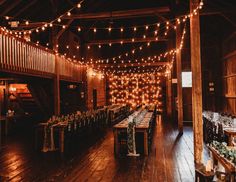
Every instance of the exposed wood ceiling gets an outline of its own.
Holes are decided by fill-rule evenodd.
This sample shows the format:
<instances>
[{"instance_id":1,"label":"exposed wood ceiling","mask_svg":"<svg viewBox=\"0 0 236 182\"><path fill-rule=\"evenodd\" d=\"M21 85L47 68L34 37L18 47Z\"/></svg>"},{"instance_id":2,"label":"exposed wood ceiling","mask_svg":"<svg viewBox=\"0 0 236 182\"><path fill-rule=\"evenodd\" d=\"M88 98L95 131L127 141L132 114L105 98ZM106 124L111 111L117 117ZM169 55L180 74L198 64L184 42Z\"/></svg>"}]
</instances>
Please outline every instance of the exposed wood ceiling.
<instances>
[{"instance_id":1,"label":"exposed wood ceiling","mask_svg":"<svg viewBox=\"0 0 236 182\"><path fill-rule=\"evenodd\" d=\"M84 0L82 7L73 11L71 16L66 16L62 18L62 23L68 26L67 30L69 30L76 34L79 38L81 43L85 45L116 43L123 41L124 45L116 50L117 54L131 49L133 47L125 43L137 45L151 41L155 38L147 38L146 40L136 37L134 42L132 39L134 35L130 32L125 33L130 36L115 34L107 36L105 33L101 34L97 33L95 37L90 29L94 27L107 27L111 25L115 27L139 25L150 24L158 21L162 22L173 18L177 15L186 14L189 10L189 1L183 1L169 0L128 0L111 1L103 0ZM66 12L81 1L75 0L12 0L0 0L0 14L6 16L11 16L16 17L16 20L25 19L33 21L27 28L32 28L40 26ZM202 17L201 20L203 25L207 25L211 23L213 28L217 22L212 22L210 16L221 17L220 22L222 25L222 19L226 22L222 27L226 24L226 26L235 28L236 24L236 1L228 0L205 0L204 2L205 6L201 12ZM168 39L174 38L174 31L167 37L159 37L159 40L155 42L156 46L151 52L158 52L165 51L167 48ZM49 39L51 34L50 30L43 33L45 35L36 37L39 39ZM19 29L26 28L25 22L21 22ZM82 32L78 32L76 27L80 26L84 28ZM58 30L58 38L66 30ZM106 50L102 50L100 53L105 55L110 52ZM1 25L8 26L5 21L1 20ZM51 41L49 40L44 40L44 42ZM150 54L151 50L146 53ZM114 49L110 53L114 53ZM65 46L68 43L64 43Z\"/></svg>"}]
</instances>

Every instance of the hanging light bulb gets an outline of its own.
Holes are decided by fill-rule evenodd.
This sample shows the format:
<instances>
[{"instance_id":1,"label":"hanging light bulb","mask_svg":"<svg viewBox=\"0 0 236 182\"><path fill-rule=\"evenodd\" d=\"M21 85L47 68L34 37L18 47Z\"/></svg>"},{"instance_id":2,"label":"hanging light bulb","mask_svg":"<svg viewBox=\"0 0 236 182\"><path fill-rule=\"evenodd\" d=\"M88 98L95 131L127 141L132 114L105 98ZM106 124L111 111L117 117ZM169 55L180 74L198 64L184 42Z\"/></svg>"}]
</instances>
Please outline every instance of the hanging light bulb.
<instances>
[{"instance_id":1,"label":"hanging light bulb","mask_svg":"<svg viewBox=\"0 0 236 182\"><path fill-rule=\"evenodd\" d=\"M108 29L108 30L110 33L112 29L111 28L110 26Z\"/></svg>"},{"instance_id":2,"label":"hanging light bulb","mask_svg":"<svg viewBox=\"0 0 236 182\"><path fill-rule=\"evenodd\" d=\"M8 20L11 18L9 16L5 16L5 19Z\"/></svg>"},{"instance_id":3,"label":"hanging light bulb","mask_svg":"<svg viewBox=\"0 0 236 182\"><path fill-rule=\"evenodd\" d=\"M51 23L48 25L51 27L53 27L53 24Z\"/></svg>"},{"instance_id":4,"label":"hanging light bulb","mask_svg":"<svg viewBox=\"0 0 236 182\"><path fill-rule=\"evenodd\" d=\"M95 28L93 30L95 34L97 31L97 29Z\"/></svg>"},{"instance_id":5,"label":"hanging light bulb","mask_svg":"<svg viewBox=\"0 0 236 182\"><path fill-rule=\"evenodd\" d=\"M67 16L71 16L71 12L67 12Z\"/></svg>"},{"instance_id":6,"label":"hanging light bulb","mask_svg":"<svg viewBox=\"0 0 236 182\"><path fill-rule=\"evenodd\" d=\"M144 28L147 30L150 28L147 26Z\"/></svg>"},{"instance_id":7,"label":"hanging light bulb","mask_svg":"<svg viewBox=\"0 0 236 182\"><path fill-rule=\"evenodd\" d=\"M122 28L119 30L122 32L125 30Z\"/></svg>"},{"instance_id":8,"label":"hanging light bulb","mask_svg":"<svg viewBox=\"0 0 236 182\"><path fill-rule=\"evenodd\" d=\"M26 21L25 24L28 25L29 25L29 21Z\"/></svg>"},{"instance_id":9,"label":"hanging light bulb","mask_svg":"<svg viewBox=\"0 0 236 182\"><path fill-rule=\"evenodd\" d=\"M61 18L59 18L56 20L60 23L61 22Z\"/></svg>"},{"instance_id":10,"label":"hanging light bulb","mask_svg":"<svg viewBox=\"0 0 236 182\"><path fill-rule=\"evenodd\" d=\"M135 31L138 29L135 27L132 29Z\"/></svg>"},{"instance_id":11,"label":"hanging light bulb","mask_svg":"<svg viewBox=\"0 0 236 182\"><path fill-rule=\"evenodd\" d=\"M77 30L78 30L79 33L81 30L81 28L79 26Z\"/></svg>"},{"instance_id":12,"label":"hanging light bulb","mask_svg":"<svg viewBox=\"0 0 236 182\"><path fill-rule=\"evenodd\" d=\"M81 8L81 4L79 2L77 5L77 8Z\"/></svg>"}]
</instances>

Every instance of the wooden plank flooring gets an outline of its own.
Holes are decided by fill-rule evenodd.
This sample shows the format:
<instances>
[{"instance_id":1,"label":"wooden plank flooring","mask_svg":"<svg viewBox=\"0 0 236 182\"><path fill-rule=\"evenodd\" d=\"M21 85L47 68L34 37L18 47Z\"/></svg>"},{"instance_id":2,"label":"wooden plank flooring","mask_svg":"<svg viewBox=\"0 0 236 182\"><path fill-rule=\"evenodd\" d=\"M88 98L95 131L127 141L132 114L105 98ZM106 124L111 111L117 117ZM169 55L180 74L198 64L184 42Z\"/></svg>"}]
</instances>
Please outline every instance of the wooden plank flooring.
<instances>
[{"instance_id":1,"label":"wooden plank flooring","mask_svg":"<svg viewBox=\"0 0 236 182\"><path fill-rule=\"evenodd\" d=\"M58 152L45 154L33 151L33 138L19 138L6 141L0 154L0 176L8 177L10 181L55 181L74 182L89 181L94 182L99 181L110 182L108 181L127 182L137 182L139 181L150 182L194 181L194 174L193 142L192 127L185 127L183 136L178 136L178 132L176 128L172 126L170 122L160 121L157 120L157 124L155 130L150 154L147 158L143 156L135 158L129 157L115 158L113 151L113 134L111 128L103 135L97 135L93 137L85 137L78 142L78 147L70 150L75 152L69 152L62 158Z\"/></svg>"}]
</instances>

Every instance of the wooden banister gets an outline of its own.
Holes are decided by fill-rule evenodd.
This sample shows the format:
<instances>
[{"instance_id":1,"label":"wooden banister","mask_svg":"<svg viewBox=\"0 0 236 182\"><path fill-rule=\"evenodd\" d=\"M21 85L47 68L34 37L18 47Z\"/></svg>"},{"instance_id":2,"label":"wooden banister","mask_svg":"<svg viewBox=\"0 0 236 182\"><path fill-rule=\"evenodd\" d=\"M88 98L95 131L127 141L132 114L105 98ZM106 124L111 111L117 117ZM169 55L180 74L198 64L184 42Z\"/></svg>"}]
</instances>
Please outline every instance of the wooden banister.
<instances>
[{"instance_id":1,"label":"wooden banister","mask_svg":"<svg viewBox=\"0 0 236 182\"><path fill-rule=\"evenodd\" d=\"M15 37L12 34L4 32L1 28L0 31L0 71L15 73L20 74L24 74L42 77L49 77L53 78L55 74L55 61L57 56L59 60L60 72L60 76L65 77L69 81L75 81L79 82L82 81L82 76L83 68L77 65L78 64L73 63L67 59L56 54L51 50L45 48L41 46L38 46L21 38Z\"/></svg>"}]
</instances>

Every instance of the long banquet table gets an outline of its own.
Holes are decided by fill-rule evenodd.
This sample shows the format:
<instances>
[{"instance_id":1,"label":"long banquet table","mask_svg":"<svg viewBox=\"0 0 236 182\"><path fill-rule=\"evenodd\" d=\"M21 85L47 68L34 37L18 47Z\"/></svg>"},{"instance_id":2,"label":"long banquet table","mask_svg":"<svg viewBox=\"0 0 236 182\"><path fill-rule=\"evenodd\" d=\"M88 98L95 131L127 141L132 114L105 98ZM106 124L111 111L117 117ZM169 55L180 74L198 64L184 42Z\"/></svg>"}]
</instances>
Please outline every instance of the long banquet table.
<instances>
[{"instance_id":1,"label":"long banquet table","mask_svg":"<svg viewBox=\"0 0 236 182\"><path fill-rule=\"evenodd\" d=\"M154 117L154 112L147 112L143 119L140 123L135 126L135 132L138 133L143 133L144 143L144 155L148 155L148 150L149 138L150 130L152 127L152 125ZM119 123L115 125L114 125L113 129L114 135L114 152L116 156L118 156L120 151L119 140L119 134L123 132L127 132L128 122L128 118L126 118Z\"/></svg>"}]
</instances>

